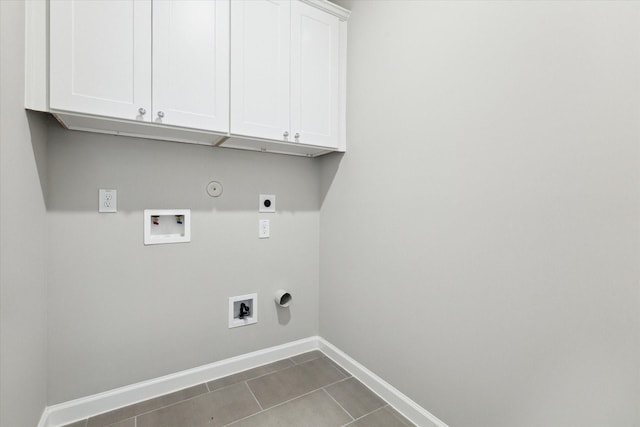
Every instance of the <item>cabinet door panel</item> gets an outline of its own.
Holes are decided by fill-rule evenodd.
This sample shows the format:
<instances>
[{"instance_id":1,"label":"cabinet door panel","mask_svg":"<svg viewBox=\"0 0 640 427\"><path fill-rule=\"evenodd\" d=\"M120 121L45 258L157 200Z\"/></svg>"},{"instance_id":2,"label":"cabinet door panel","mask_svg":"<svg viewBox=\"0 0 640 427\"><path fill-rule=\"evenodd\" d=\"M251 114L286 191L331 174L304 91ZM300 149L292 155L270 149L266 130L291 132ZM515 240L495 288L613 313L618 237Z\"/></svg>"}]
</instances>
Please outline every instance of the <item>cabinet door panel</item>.
<instances>
[{"instance_id":1,"label":"cabinet door panel","mask_svg":"<svg viewBox=\"0 0 640 427\"><path fill-rule=\"evenodd\" d=\"M50 109L78 112L118 118L144 120L148 118L151 107L151 2L146 0L89 1L83 0L59 0L50 2ZM146 115L138 114L141 107L148 111Z\"/></svg>"},{"instance_id":2,"label":"cabinet door panel","mask_svg":"<svg viewBox=\"0 0 640 427\"><path fill-rule=\"evenodd\" d=\"M166 124L214 131L227 132L229 124L229 45L229 0L206 1L196 0L155 0L153 13L153 121Z\"/></svg>"},{"instance_id":3,"label":"cabinet door panel","mask_svg":"<svg viewBox=\"0 0 640 427\"><path fill-rule=\"evenodd\" d=\"M339 18L297 1L292 1L291 52L291 128L293 133L300 133L299 142L307 144L315 144L330 147L338 147L339 115Z\"/></svg>"},{"instance_id":4,"label":"cabinet door panel","mask_svg":"<svg viewBox=\"0 0 640 427\"><path fill-rule=\"evenodd\" d=\"M284 132L290 132L289 123L289 105L290 5L290 1L254 0L234 0L231 4L231 133L262 138L284 140Z\"/></svg>"}]
</instances>

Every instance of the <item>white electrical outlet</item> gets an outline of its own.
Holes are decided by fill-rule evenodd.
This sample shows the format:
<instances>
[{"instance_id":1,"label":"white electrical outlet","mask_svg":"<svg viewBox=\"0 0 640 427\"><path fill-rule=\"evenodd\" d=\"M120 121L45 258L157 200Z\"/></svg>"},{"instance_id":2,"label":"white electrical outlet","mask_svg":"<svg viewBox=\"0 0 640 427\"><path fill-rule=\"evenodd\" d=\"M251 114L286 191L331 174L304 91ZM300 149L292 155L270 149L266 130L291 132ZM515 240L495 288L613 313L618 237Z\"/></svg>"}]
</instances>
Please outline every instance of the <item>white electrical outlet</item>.
<instances>
[{"instance_id":1,"label":"white electrical outlet","mask_svg":"<svg viewBox=\"0 0 640 427\"><path fill-rule=\"evenodd\" d=\"M99 213L113 213L117 212L117 191L114 189L99 189Z\"/></svg>"},{"instance_id":2,"label":"white electrical outlet","mask_svg":"<svg viewBox=\"0 0 640 427\"><path fill-rule=\"evenodd\" d=\"M264 238L269 238L270 236L270 221L267 219L262 219L260 220L259 221L259 238L263 239Z\"/></svg>"}]
</instances>

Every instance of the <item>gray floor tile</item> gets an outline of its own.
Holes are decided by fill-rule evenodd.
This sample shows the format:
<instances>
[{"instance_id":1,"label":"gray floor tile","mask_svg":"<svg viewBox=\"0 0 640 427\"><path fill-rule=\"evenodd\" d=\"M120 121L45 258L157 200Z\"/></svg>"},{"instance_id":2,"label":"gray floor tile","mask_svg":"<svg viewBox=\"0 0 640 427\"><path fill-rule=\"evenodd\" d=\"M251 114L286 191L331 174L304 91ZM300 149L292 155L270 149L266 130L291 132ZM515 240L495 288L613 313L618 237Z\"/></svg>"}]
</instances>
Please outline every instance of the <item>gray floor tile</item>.
<instances>
[{"instance_id":1,"label":"gray floor tile","mask_svg":"<svg viewBox=\"0 0 640 427\"><path fill-rule=\"evenodd\" d=\"M405 417L390 406L387 406L386 410L393 414L396 418L402 421L408 427L415 427L415 424L414 424Z\"/></svg>"},{"instance_id":2,"label":"gray floor tile","mask_svg":"<svg viewBox=\"0 0 640 427\"><path fill-rule=\"evenodd\" d=\"M394 409L390 406L387 406L387 411L391 412L392 415L401 421L408 427L416 427L416 425L410 421L403 415L399 412Z\"/></svg>"},{"instance_id":3,"label":"gray floor tile","mask_svg":"<svg viewBox=\"0 0 640 427\"><path fill-rule=\"evenodd\" d=\"M345 378L344 374L336 369L328 358L323 357L298 365L288 368L247 382L262 407L265 409L325 386Z\"/></svg>"},{"instance_id":4,"label":"gray floor tile","mask_svg":"<svg viewBox=\"0 0 640 427\"><path fill-rule=\"evenodd\" d=\"M386 405L386 402L379 397L356 379L352 377L348 379L329 386L325 390L354 418L359 418L369 413Z\"/></svg>"},{"instance_id":5,"label":"gray floor tile","mask_svg":"<svg viewBox=\"0 0 640 427\"><path fill-rule=\"evenodd\" d=\"M298 364L304 363L317 358L325 356L324 355L324 354L318 350L308 352L304 353L294 356L290 358L293 362L293 363Z\"/></svg>"},{"instance_id":6,"label":"gray floor tile","mask_svg":"<svg viewBox=\"0 0 640 427\"><path fill-rule=\"evenodd\" d=\"M173 405L153 411L137 417L137 427L220 427L258 412L260 408L246 384L244 382L213 392L207 393Z\"/></svg>"},{"instance_id":7,"label":"gray floor tile","mask_svg":"<svg viewBox=\"0 0 640 427\"><path fill-rule=\"evenodd\" d=\"M311 393L232 424L228 427L302 427L339 427L353 419L322 390L318 391Z\"/></svg>"},{"instance_id":8,"label":"gray floor tile","mask_svg":"<svg viewBox=\"0 0 640 427\"><path fill-rule=\"evenodd\" d=\"M274 372L293 366L293 362L288 358L265 365L261 366L245 371L215 380L207 383L209 390L212 391L234 384L261 376L270 373Z\"/></svg>"},{"instance_id":9,"label":"gray floor tile","mask_svg":"<svg viewBox=\"0 0 640 427\"><path fill-rule=\"evenodd\" d=\"M217 427L229 426L240 427L328 427L335 426L366 427L415 427L412 423L388 405L342 368L321 352L316 350L192 387L70 424L64 427Z\"/></svg>"},{"instance_id":10,"label":"gray floor tile","mask_svg":"<svg viewBox=\"0 0 640 427\"><path fill-rule=\"evenodd\" d=\"M328 358L329 360L334 366L337 369L347 377L351 377L353 375L346 370L332 360Z\"/></svg>"},{"instance_id":11,"label":"gray floor tile","mask_svg":"<svg viewBox=\"0 0 640 427\"><path fill-rule=\"evenodd\" d=\"M394 415L390 407L384 407L353 422L347 425L347 427L407 427L413 424L406 424Z\"/></svg>"},{"instance_id":12,"label":"gray floor tile","mask_svg":"<svg viewBox=\"0 0 640 427\"><path fill-rule=\"evenodd\" d=\"M134 417L127 419L113 424L109 424L109 425L104 427L136 427L136 422L135 417Z\"/></svg>"},{"instance_id":13,"label":"gray floor tile","mask_svg":"<svg viewBox=\"0 0 640 427\"><path fill-rule=\"evenodd\" d=\"M205 393L208 391L205 384L201 384L196 386L191 387L152 399L92 417L88 419L87 427L104 427L153 410L179 402Z\"/></svg>"}]
</instances>

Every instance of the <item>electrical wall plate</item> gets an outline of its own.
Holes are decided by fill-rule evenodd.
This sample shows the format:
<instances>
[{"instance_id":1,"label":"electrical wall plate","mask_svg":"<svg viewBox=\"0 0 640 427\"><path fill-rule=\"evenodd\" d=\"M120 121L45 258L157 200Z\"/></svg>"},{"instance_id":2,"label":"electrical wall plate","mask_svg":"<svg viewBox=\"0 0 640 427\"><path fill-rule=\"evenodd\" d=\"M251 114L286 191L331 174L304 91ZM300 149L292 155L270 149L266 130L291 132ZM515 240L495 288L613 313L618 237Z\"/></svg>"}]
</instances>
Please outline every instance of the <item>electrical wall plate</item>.
<instances>
[{"instance_id":1,"label":"electrical wall plate","mask_svg":"<svg viewBox=\"0 0 640 427\"><path fill-rule=\"evenodd\" d=\"M117 213L117 189L99 189L99 204L98 213Z\"/></svg>"},{"instance_id":2,"label":"electrical wall plate","mask_svg":"<svg viewBox=\"0 0 640 427\"><path fill-rule=\"evenodd\" d=\"M241 296L229 297L229 317L228 328L233 328L257 323L258 315L258 297L256 292L252 294L242 295ZM244 314L241 318L241 310Z\"/></svg>"},{"instance_id":3,"label":"electrical wall plate","mask_svg":"<svg viewBox=\"0 0 640 427\"><path fill-rule=\"evenodd\" d=\"M267 219L260 219L259 222L259 228L258 237L261 239L269 238L270 236L270 221Z\"/></svg>"},{"instance_id":4,"label":"electrical wall plate","mask_svg":"<svg viewBox=\"0 0 640 427\"><path fill-rule=\"evenodd\" d=\"M259 212L264 213L272 213L276 212L276 195L271 195L259 194Z\"/></svg>"}]
</instances>

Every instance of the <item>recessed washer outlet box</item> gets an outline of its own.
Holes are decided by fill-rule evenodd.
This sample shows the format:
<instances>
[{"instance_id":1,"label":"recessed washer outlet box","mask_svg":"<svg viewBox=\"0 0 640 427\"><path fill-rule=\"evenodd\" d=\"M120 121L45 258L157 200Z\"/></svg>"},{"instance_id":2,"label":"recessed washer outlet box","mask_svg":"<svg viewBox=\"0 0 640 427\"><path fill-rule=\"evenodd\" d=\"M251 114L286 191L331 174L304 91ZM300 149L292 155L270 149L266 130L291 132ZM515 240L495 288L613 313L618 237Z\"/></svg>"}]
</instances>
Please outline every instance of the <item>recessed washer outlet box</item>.
<instances>
[{"instance_id":1,"label":"recessed washer outlet box","mask_svg":"<svg viewBox=\"0 0 640 427\"><path fill-rule=\"evenodd\" d=\"M144 211L144 244L149 245L173 243L183 243L190 242L190 209L182 209L160 210L148 209Z\"/></svg>"},{"instance_id":2,"label":"recessed washer outlet box","mask_svg":"<svg viewBox=\"0 0 640 427\"><path fill-rule=\"evenodd\" d=\"M258 315L258 300L257 293L231 297L229 299L229 328L233 328L257 323Z\"/></svg>"}]
</instances>

